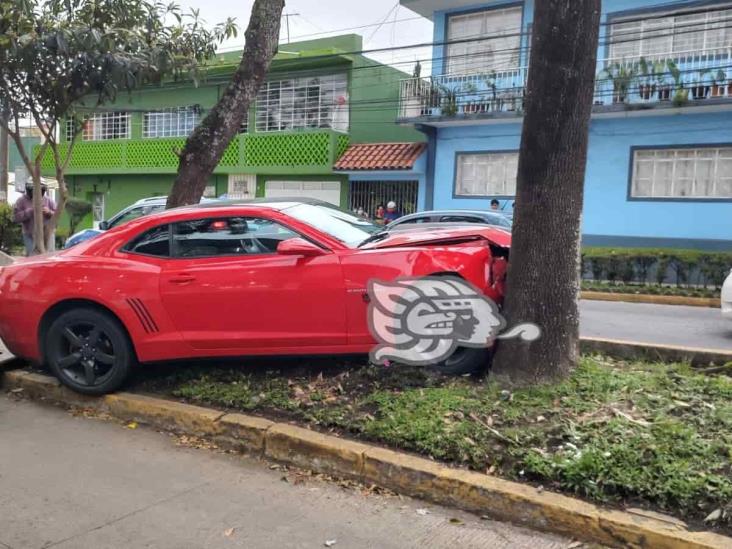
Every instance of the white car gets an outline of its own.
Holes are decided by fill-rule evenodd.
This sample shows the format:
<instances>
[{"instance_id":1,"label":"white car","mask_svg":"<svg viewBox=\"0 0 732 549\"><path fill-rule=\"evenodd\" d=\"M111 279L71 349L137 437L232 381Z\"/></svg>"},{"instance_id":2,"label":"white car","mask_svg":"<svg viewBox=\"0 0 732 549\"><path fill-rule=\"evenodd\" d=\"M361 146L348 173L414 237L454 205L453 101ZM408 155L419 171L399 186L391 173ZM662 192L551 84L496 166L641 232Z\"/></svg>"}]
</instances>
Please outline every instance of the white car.
<instances>
[{"instance_id":1,"label":"white car","mask_svg":"<svg viewBox=\"0 0 732 549\"><path fill-rule=\"evenodd\" d=\"M721 308L723 317L728 319L732 322L732 270L724 282L722 287L721 296Z\"/></svg>"}]
</instances>

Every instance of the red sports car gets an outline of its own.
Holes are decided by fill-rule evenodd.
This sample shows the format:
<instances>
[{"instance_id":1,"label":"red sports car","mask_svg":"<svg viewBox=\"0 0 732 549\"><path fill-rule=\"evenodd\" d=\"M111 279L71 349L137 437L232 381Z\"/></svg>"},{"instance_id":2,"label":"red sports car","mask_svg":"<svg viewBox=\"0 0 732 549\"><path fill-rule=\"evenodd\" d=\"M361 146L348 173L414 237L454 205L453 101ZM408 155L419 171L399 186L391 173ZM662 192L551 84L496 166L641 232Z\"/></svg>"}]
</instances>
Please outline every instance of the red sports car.
<instances>
[{"instance_id":1,"label":"red sports car","mask_svg":"<svg viewBox=\"0 0 732 549\"><path fill-rule=\"evenodd\" d=\"M391 234L360 218L322 202L302 200L267 200L244 203L215 203L167 211L135 220L68 250L18 261L0 269L0 336L13 354L47 365L65 385L85 394L102 394L119 388L135 363L190 358L266 355L366 354L375 343L367 327L367 284L370 279L391 280L402 276L459 275L500 303L511 233L493 226L405 231ZM438 368L454 373L468 372L485 362L485 349L461 349Z\"/></svg>"}]
</instances>

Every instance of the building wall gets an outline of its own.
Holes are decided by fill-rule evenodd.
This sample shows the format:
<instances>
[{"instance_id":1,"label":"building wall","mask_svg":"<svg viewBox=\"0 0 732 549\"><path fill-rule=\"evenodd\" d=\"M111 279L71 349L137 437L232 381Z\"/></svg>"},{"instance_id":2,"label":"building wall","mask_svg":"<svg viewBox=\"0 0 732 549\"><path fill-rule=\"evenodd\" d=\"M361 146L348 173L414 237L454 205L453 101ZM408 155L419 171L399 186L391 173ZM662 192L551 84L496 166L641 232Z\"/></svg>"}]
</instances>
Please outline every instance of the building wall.
<instances>
[{"instance_id":1,"label":"building wall","mask_svg":"<svg viewBox=\"0 0 732 549\"><path fill-rule=\"evenodd\" d=\"M676 239L686 240L688 245L713 246L712 240L732 241L732 201L658 200L628 200L629 173L632 146L700 145L705 144L732 144L732 111L722 111L717 113L596 119L591 121L583 220L583 233L589 243L631 242L638 244L674 245ZM515 150L519 149L521 125L516 123L446 128L438 129L435 168L434 204L436 208L489 208L490 198L458 198L453 196L456 152ZM507 211L511 211L512 200L501 200Z\"/></svg>"}]
</instances>

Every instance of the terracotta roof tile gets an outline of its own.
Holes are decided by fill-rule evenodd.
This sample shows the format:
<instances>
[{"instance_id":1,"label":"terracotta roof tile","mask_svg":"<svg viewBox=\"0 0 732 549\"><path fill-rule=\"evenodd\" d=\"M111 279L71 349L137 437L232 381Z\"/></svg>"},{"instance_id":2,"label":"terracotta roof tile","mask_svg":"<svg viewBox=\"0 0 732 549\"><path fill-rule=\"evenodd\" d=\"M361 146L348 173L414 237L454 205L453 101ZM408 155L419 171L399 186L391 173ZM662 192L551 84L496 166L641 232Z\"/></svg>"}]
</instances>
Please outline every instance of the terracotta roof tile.
<instances>
[{"instance_id":1,"label":"terracotta roof tile","mask_svg":"<svg viewBox=\"0 0 732 549\"><path fill-rule=\"evenodd\" d=\"M416 161L426 148L426 143L371 143L367 144L352 144L335 164L335 169L343 171L370 170L407 170L412 169Z\"/></svg>"}]
</instances>

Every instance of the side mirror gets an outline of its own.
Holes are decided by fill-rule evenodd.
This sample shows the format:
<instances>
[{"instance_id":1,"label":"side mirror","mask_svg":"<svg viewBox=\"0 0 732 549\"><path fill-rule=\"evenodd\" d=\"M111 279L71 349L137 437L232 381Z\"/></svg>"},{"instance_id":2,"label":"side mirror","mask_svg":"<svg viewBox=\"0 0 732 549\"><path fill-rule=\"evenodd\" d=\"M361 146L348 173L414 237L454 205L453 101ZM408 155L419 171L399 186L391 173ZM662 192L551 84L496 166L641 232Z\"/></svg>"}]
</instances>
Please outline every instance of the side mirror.
<instances>
[{"instance_id":1,"label":"side mirror","mask_svg":"<svg viewBox=\"0 0 732 549\"><path fill-rule=\"evenodd\" d=\"M323 255L325 253L323 249L312 243L302 238L297 237L286 240L280 242L277 247L277 253L281 255L312 257Z\"/></svg>"},{"instance_id":2,"label":"side mirror","mask_svg":"<svg viewBox=\"0 0 732 549\"><path fill-rule=\"evenodd\" d=\"M105 231L109 229L109 222L105 220L106 221L101 221L99 224L99 230Z\"/></svg>"}]
</instances>

